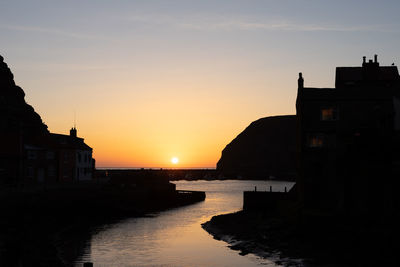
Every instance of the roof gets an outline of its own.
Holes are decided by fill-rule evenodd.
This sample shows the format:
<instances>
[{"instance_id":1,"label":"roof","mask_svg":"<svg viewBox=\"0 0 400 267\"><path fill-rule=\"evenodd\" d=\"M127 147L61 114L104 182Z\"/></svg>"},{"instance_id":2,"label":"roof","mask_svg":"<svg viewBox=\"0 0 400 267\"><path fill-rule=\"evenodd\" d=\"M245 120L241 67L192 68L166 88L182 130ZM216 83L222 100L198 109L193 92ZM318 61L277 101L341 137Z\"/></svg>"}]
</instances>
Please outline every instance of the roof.
<instances>
[{"instance_id":1,"label":"roof","mask_svg":"<svg viewBox=\"0 0 400 267\"><path fill-rule=\"evenodd\" d=\"M84 143L84 139L83 138L75 137L68 135L50 133L50 137L53 142L53 144L59 148L69 149L90 150L91 152L92 148L91 147Z\"/></svg>"},{"instance_id":2,"label":"roof","mask_svg":"<svg viewBox=\"0 0 400 267\"><path fill-rule=\"evenodd\" d=\"M397 67L395 66L380 66L377 64L368 63L361 67L336 67L336 88L354 86L372 82L384 84L386 86L391 86L397 83L399 83L400 79Z\"/></svg>"}]
</instances>

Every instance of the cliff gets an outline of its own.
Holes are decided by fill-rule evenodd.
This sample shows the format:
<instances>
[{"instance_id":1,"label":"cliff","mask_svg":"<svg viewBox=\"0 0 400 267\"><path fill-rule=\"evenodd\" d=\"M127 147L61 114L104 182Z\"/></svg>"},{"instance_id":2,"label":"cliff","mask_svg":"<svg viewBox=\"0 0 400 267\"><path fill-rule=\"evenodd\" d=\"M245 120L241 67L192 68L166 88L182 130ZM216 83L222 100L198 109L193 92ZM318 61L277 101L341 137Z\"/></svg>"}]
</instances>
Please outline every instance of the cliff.
<instances>
[{"instance_id":1,"label":"cliff","mask_svg":"<svg viewBox=\"0 0 400 267\"><path fill-rule=\"evenodd\" d=\"M24 98L25 94L21 87L17 86L15 83L13 74L5 62L3 57L0 54L0 129L0 134L11 133L22 133L24 136L41 135L48 133L47 126L43 123L39 114L34 111L33 107L26 103Z\"/></svg>"},{"instance_id":2,"label":"cliff","mask_svg":"<svg viewBox=\"0 0 400 267\"><path fill-rule=\"evenodd\" d=\"M271 176L281 179L294 179L296 171L296 115L265 117L253 122L223 149L222 155L217 164L217 170L224 176L228 178L261 179L265 179Z\"/></svg>"},{"instance_id":3,"label":"cliff","mask_svg":"<svg viewBox=\"0 0 400 267\"><path fill-rule=\"evenodd\" d=\"M6 185L16 184L18 180L25 171L22 167L24 148L24 144L28 143L33 144L37 143L37 140L41 140L50 135L47 126L43 123L39 114L34 111L33 107L25 102L25 94L21 87L15 85L14 77L11 71L0 54L0 148L0 185L8 184Z\"/></svg>"}]
</instances>

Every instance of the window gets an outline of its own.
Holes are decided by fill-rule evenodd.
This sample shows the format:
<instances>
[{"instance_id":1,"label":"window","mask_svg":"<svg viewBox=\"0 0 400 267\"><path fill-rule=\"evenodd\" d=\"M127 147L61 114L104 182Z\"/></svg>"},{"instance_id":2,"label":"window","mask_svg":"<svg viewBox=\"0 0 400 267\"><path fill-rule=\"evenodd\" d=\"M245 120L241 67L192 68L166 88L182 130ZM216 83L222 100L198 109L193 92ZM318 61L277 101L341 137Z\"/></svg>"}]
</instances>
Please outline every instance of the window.
<instances>
[{"instance_id":1,"label":"window","mask_svg":"<svg viewBox=\"0 0 400 267\"><path fill-rule=\"evenodd\" d=\"M63 155L63 159L64 163L67 163L69 160L70 156L68 152L64 152Z\"/></svg>"},{"instance_id":2,"label":"window","mask_svg":"<svg viewBox=\"0 0 400 267\"><path fill-rule=\"evenodd\" d=\"M52 151L47 151L46 155L46 159L51 160L55 158L55 153Z\"/></svg>"},{"instance_id":3,"label":"window","mask_svg":"<svg viewBox=\"0 0 400 267\"><path fill-rule=\"evenodd\" d=\"M31 160L36 159L37 159L37 155L36 151L28 151L27 154L27 158Z\"/></svg>"},{"instance_id":4,"label":"window","mask_svg":"<svg viewBox=\"0 0 400 267\"><path fill-rule=\"evenodd\" d=\"M338 120L338 111L336 107L326 107L321 109L321 120L324 121L331 121Z\"/></svg>"},{"instance_id":5,"label":"window","mask_svg":"<svg viewBox=\"0 0 400 267\"><path fill-rule=\"evenodd\" d=\"M312 148L324 147L325 140L324 135L320 134L313 134L308 136L308 146Z\"/></svg>"},{"instance_id":6,"label":"window","mask_svg":"<svg viewBox=\"0 0 400 267\"><path fill-rule=\"evenodd\" d=\"M48 175L49 177L53 177L56 176L56 170L54 165L49 165L47 171L48 171Z\"/></svg>"},{"instance_id":7,"label":"window","mask_svg":"<svg viewBox=\"0 0 400 267\"><path fill-rule=\"evenodd\" d=\"M29 177L33 177L34 175L34 168L32 167L28 167L27 170L27 176Z\"/></svg>"}]
</instances>

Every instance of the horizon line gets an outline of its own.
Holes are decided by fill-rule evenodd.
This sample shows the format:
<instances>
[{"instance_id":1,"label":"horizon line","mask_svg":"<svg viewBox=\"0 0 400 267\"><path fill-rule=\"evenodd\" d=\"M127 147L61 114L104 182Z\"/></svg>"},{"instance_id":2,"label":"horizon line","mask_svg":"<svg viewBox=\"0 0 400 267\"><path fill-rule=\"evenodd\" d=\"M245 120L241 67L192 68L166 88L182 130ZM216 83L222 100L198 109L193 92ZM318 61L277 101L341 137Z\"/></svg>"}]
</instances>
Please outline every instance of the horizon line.
<instances>
[{"instance_id":1,"label":"horizon line","mask_svg":"<svg viewBox=\"0 0 400 267\"><path fill-rule=\"evenodd\" d=\"M165 169L170 170L189 169L203 169L212 170L216 170L216 167L95 167L96 170L100 170L115 169L113 170L122 169L127 169L142 170L140 169L149 170L158 170L160 169L167 170Z\"/></svg>"}]
</instances>

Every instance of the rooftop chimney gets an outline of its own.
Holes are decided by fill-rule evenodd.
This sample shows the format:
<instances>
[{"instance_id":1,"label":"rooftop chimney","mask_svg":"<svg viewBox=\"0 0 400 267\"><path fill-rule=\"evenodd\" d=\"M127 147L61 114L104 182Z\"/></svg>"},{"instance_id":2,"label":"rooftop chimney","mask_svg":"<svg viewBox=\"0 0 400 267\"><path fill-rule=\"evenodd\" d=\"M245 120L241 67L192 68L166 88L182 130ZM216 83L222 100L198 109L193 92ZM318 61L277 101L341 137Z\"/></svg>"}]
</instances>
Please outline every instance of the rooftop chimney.
<instances>
[{"instance_id":1,"label":"rooftop chimney","mask_svg":"<svg viewBox=\"0 0 400 267\"><path fill-rule=\"evenodd\" d=\"M363 65L362 63L363 67L366 63L366 56L363 56Z\"/></svg>"},{"instance_id":2,"label":"rooftop chimney","mask_svg":"<svg viewBox=\"0 0 400 267\"><path fill-rule=\"evenodd\" d=\"M302 76L302 75L301 71L299 74L298 83L298 87L299 89L302 88L300 89L304 88L304 80Z\"/></svg>"},{"instance_id":3,"label":"rooftop chimney","mask_svg":"<svg viewBox=\"0 0 400 267\"><path fill-rule=\"evenodd\" d=\"M77 135L77 131L75 127L72 127L70 131L70 135L71 137L75 137L76 139Z\"/></svg>"},{"instance_id":4,"label":"rooftop chimney","mask_svg":"<svg viewBox=\"0 0 400 267\"><path fill-rule=\"evenodd\" d=\"M374 63L379 63L377 61L377 57L378 57L376 53L374 56Z\"/></svg>"}]
</instances>

